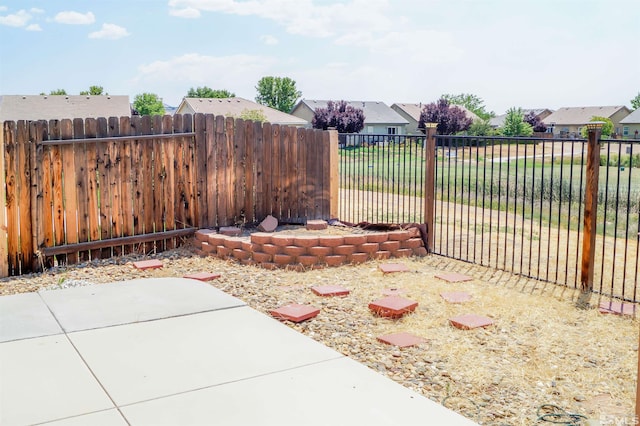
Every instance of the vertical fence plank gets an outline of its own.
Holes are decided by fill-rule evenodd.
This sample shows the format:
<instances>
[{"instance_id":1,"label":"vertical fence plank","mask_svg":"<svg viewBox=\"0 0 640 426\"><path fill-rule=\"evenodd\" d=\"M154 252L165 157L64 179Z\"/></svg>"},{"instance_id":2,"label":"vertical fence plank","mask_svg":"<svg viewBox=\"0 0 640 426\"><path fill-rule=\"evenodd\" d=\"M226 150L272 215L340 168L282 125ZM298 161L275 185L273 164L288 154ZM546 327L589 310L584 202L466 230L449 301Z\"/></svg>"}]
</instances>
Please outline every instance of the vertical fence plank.
<instances>
[{"instance_id":1,"label":"vertical fence plank","mask_svg":"<svg viewBox=\"0 0 640 426\"><path fill-rule=\"evenodd\" d=\"M215 227L217 224L217 194L218 190L217 183L217 151L215 145L216 119L213 114L207 114L205 117L206 170L205 190L207 193L206 198L207 202L206 207L206 227Z\"/></svg>"},{"instance_id":2,"label":"vertical fence plank","mask_svg":"<svg viewBox=\"0 0 640 426\"><path fill-rule=\"evenodd\" d=\"M0 206L0 278L9 276L8 249L8 237L7 232L8 226L6 210ZM6 206L6 178L7 176L5 168L5 135L6 127L5 123L0 122L2 126L0 129L0 171L1 175L0 184L0 200L4 200Z\"/></svg>"},{"instance_id":3,"label":"vertical fence plank","mask_svg":"<svg viewBox=\"0 0 640 426\"><path fill-rule=\"evenodd\" d=\"M255 127L253 121L248 120L244 122L245 126L245 146L246 146L244 163L245 173L244 196L245 222L255 222L255 175L255 155L256 140L254 131Z\"/></svg>"},{"instance_id":4,"label":"vertical fence plank","mask_svg":"<svg viewBox=\"0 0 640 426\"><path fill-rule=\"evenodd\" d=\"M51 146L52 168L51 176L53 180L53 222L54 232L52 244L54 246L64 245L65 241L65 222L63 182L64 175L63 170L63 161L61 148L59 145ZM51 120L49 123L49 140L59 140L61 137L61 122L58 120ZM68 264L66 255L59 255L55 257L54 263L63 264Z\"/></svg>"},{"instance_id":5,"label":"vertical fence plank","mask_svg":"<svg viewBox=\"0 0 640 426\"><path fill-rule=\"evenodd\" d=\"M165 200L163 194L163 189L165 177L163 163L162 139L155 139L150 143L153 147L153 173L152 177L153 181L152 195L153 203L153 228L152 232L164 232L164 225L163 221L164 209L163 209ZM163 116L157 115L152 117L152 132L155 136L163 133ZM161 240L155 242L157 249L162 250L166 250L166 240Z\"/></svg>"},{"instance_id":6,"label":"vertical fence plank","mask_svg":"<svg viewBox=\"0 0 640 426\"><path fill-rule=\"evenodd\" d=\"M271 174L272 208L272 214L278 219L282 218L281 200L282 194L282 189L280 179L280 167L281 145L280 125L273 123L272 128L271 147L272 145L271 166Z\"/></svg>"},{"instance_id":7,"label":"vertical fence plank","mask_svg":"<svg viewBox=\"0 0 640 426\"><path fill-rule=\"evenodd\" d=\"M29 122L20 119L17 124L16 134L17 138L17 166L16 177L19 191L18 206L20 225L20 253L19 257L21 269L21 273L30 272L32 269L33 251L31 204L31 178L29 128Z\"/></svg>"},{"instance_id":8,"label":"vertical fence plank","mask_svg":"<svg viewBox=\"0 0 640 426\"><path fill-rule=\"evenodd\" d=\"M124 161L129 160L124 157L124 146L120 141L114 140L109 143L109 162L110 168L109 173L110 179L109 183L112 202L111 203L111 214L110 227L111 237L116 238L123 236L124 230L123 216L124 176L122 172ZM121 120L116 117L109 117L107 132L109 136L116 137L121 136ZM117 245L113 247L113 254L117 256L123 254L123 245ZM126 121L127 129L129 125L128 117Z\"/></svg>"},{"instance_id":9,"label":"vertical fence plank","mask_svg":"<svg viewBox=\"0 0 640 426\"><path fill-rule=\"evenodd\" d=\"M154 224L154 206L153 197L154 193L153 166L153 151L154 145L152 140L145 139L140 141L139 148L141 161L140 165L142 169L140 174L141 180L138 187L142 192L141 202L142 212L140 217L142 222L142 233L147 234L153 232ZM152 134L151 116L142 116L142 127L141 132L144 136ZM143 244L144 253L147 254L154 251L155 247L155 242L148 242Z\"/></svg>"},{"instance_id":10,"label":"vertical fence plank","mask_svg":"<svg viewBox=\"0 0 640 426\"><path fill-rule=\"evenodd\" d=\"M223 156L224 183L222 188L225 188L222 203L225 207L224 208L225 215L220 225L227 226L233 224L234 204L234 195L232 190L234 181L233 155L234 139L234 129L235 120L231 117L226 117L225 122L224 145L222 154Z\"/></svg>"},{"instance_id":11,"label":"vertical fence plank","mask_svg":"<svg viewBox=\"0 0 640 426\"><path fill-rule=\"evenodd\" d=\"M165 230L176 230L175 212L174 208L175 204L175 173L174 169L175 149L175 138L164 139L162 143L162 163L164 179L163 180L163 221ZM173 118L168 115L163 116L162 134L168 134L173 133ZM166 249L175 248L175 239L166 240Z\"/></svg>"},{"instance_id":12,"label":"vertical fence plank","mask_svg":"<svg viewBox=\"0 0 640 426\"><path fill-rule=\"evenodd\" d=\"M272 215L273 213L272 179L273 173L272 164L273 166L272 155L273 148L272 141L272 124L267 122L263 124L262 131L262 158L258 163L261 171L260 186L263 196L257 200L262 207L262 215L257 218L262 221L267 215Z\"/></svg>"},{"instance_id":13,"label":"vertical fence plank","mask_svg":"<svg viewBox=\"0 0 640 426\"><path fill-rule=\"evenodd\" d=\"M280 135L278 145L279 154L276 160L279 165L279 175L278 177L280 198L279 196L280 212L280 217L288 221L290 219L289 198L288 192L289 190L288 185L287 166L288 160L287 162L288 135L286 126L280 125Z\"/></svg>"},{"instance_id":14,"label":"vertical fence plank","mask_svg":"<svg viewBox=\"0 0 640 426\"><path fill-rule=\"evenodd\" d=\"M194 192L195 198L195 209L196 215L194 218L194 225L197 227L206 227L207 219L208 196L206 188L207 172L207 155L205 117L203 113L199 113L194 115L194 127L195 135L194 139L195 153L195 166L194 170L195 180L195 188Z\"/></svg>"},{"instance_id":15,"label":"vertical fence plank","mask_svg":"<svg viewBox=\"0 0 640 426\"><path fill-rule=\"evenodd\" d=\"M107 142L97 143L97 173L99 185L99 216L98 221L99 231L98 238L101 240L107 240L111 238L111 211L112 207L111 184L110 173L111 167L109 151L110 143ZM97 119L97 138L105 138L108 136L108 123L106 118L102 117ZM101 249L100 258L109 258L114 255L111 247Z\"/></svg>"},{"instance_id":16,"label":"vertical fence plank","mask_svg":"<svg viewBox=\"0 0 640 426\"><path fill-rule=\"evenodd\" d=\"M234 132L233 159L233 178L232 195L234 208L232 209L233 217L232 217L234 225L242 225L245 221L245 210L246 206L244 205L245 177L246 171L244 165L246 154L246 141L244 136L245 132L244 120L240 118L235 120Z\"/></svg>"},{"instance_id":17,"label":"vertical fence plank","mask_svg":"<svg viewBox=\"0 0 640 426\"><path fill-rule=\"evenodd\" d=\"M100 186L100 181L98 173L98 147L99 143L85 143L87 164L86 168L87 172L86 181L88 213L88 233L89 241L95 241L100 240L100 225L99 221L100 211L100 207L99 203L102 201L99 196ZM97 120L93 118L87 118L85 121L85 138L95 138L97 135ZM93 249L90 253L92 259L101 257L101 249Z\"/></svg>"},{"instance_id":18,"label":"vertical fence plank","mask_svg":"<svg viewBox=\"0 0 640 426\"><path fill-rule=\"evenodd\" d=\"M19 274L19 227L18 192L16 174L16 122L5 122L3 126L4 142L4 146L6 185L7 236L8 241L7 250L8 252L7 265L8 274L13 275Z\"/></svg>"},{"instance_id":19,"label":"vertical fence plank","mask_svg":"<svg viewBox=\"0 0 640 426\"><path fill-rule=\"evenodd\" d=\"M339 196L339 171L338 134L337 130L330 130L329 133L330 144L329 149L329 179L330 191L329 199L330 197L329 218L338 218L339 214L338 212Z\"/></svg>"},{"instance_id":20,"label":"vertical fence plank","mask_svg":"<svg viewBox=\"0 0 640 426\"><path fill-rule=\"evenodd\" d=\"M315 202L317 186L317 173L318 173L316 160L318 155L318 143L317 138L318 134L318 130L314 129L308 129L306 137L307 141L306 148L307 190L306 189L307 199L307 211L308 219L316 219L316 207Z\"/></svg>"},{"instance_id":21,"label":"vertical fence plank","mask_svg":"<svg viewBox=\"0 0 640 426\"><path fill-rule=\"evenodd\" d=\"M320 212L321 218L326 220L330 218L330 197L331 193L330 188L331 171L330 156L331 148L330 150L331 139L328 131L322 131L322 153L320 156L321 165L320 166L322 189L320 203Z\"/></svg>"},{"instance_id":22,"label":"vertical fence plank","mask_svg":"<svg viewBox=\"0 0 640 426\"><path fill-rule=\"evenodd\" d=\"M298 208L299 216L305 220L308 216L307 182L306 154L307 146L306 133L307 135L307 129L302 128L298 128L296 134L296 155L294 160L297 164L297 177L296 175L298 190L297 197L299 198L298 203Z\"/></svg>"},{"instance_id":23,"label":"vertical fence plank","mask_svg":"<svg viewBox=\"0 0 640 426\"><path fill-rule=\"evenodd\" d=\"M195 149L195 138L190 136L185 139L185 147L186 175L185 198L187 203L186 208L186 226L190 227L195 225L196 217L196 204L197 204L195 192L196 178L196 167L195 160L196 156ZM193 116L190 114L185 114L183 120L183 132L193 132Z\"/></svg>"},{"instance_id":24,"label":"vertical fence plank","mask_svg":"<svg viewBox=\"0 0 640 426\"><path fill-rule=\"evenodd\" d=\"M120 150L120 160L121 164L120 175L120 184L122 185L121 196L121 207L120 211L122 218L122 231L120 236L129 236L134 235L134 205L133 201L134 195L134 185L132 173L132 163L133 141L129 140L122 142ZM131 118L127 116L120 117L120 135L131 135L135 133ZM124 245L122 254L131 253L133 249L131 245Z\"/></svg>"},{"instance_id":25,"label":"vertical fence plank","mask_svg":"<svg viewBox=\"0 0 640 426\"><path fill-rule=\"evenodd\" d=\"M131 168L133 199L133 235L140 235L144 233L144 193L146 189L144 186L143 156L143 152L145 141L137 139L134 139L131 146L132 155L131 158ZM144 125L142 116L132 116L131 123L132 130L136 136L144 134ZM133 248L135 252L139 253L146 254L146 243L141 243Z\"/></svg>"},{"instance_id":26,"label":"vertical fence plank","mask_svg":"<svg viewBox=\"0 0 640 426\"><path fill-rule=\"evenodd\" d=\"M31 184L31 200L32 234L33 248L35 257L34 258L33 271L42 271L46 266L44 257L40 251L45 245L45 231L51 236L51 222L52 220L50 198L50 161L47 155L46 159L44 149L41 142L47 140L48 134L47 122L43 120L30 122L30 138ZM47 197L48 204L44 201Z\"/></svg>"},{"instance_id":27,"label":"vertical fence plank","mask_svg":"<svg viewBox=\"0 0 640 426\"><path fill-rule=\"evenodd\" d=\"M285 140L284 138L285 160L286 167L285 172L286 177L285 194L285 203L288 207L288 217L295 221L299 218L298 197L297 188L298 190L297 179L297 164L296 160L297 152L296 145L295 128L291 126L287 126L284 129Z\"/></svg>"},{"instance_id":28,"label":"vertical fence plank","mask_svg":"<svg viewBox=\"0 0 640 426\"><path fill-rule=\"evenodd\" d=\"M184 146L185 142L183 137L177 137L175 145L175 150L173 166L173 172L175 177L174 198L175 220L178 228L182 228L186 227L186 210L185 206L186 202L185 193L185 180L184 171L185 167L184 150ZM183 116L179 115L174 115L173 120L174 133L181 133L183 130Z\"/></svg>"},{"instance_id":29,"label":"vertical fence plank","mask_svg":"<svg viewBox=\"0 0 640 426\"><path fill-rule=\"evenodd\" d=\"M216 194L217 215L216 222L218 226L222 226L226 225L227 207L226 198L228 183L226 179L226 139L225 135L226 123L225 117L221 116L215 116L215 135L214 135L216 155L216 178L218 190Z\"/></svg>"},{"instance_id":30,"label":"vertical fence plank","mask_svg":"<svg viewBox=\"0 0 640 426\"><path fill-rule=\"evenodd\" d=\"M76 143L74 148L75 172L75 188L77 196L78 238L78 242L85 242L89 241L89 219L87 177L88 172L87 153L87 143ZM76 117L73 121L73 127L74 139L84 138L84 120ZM87 252L82 251L78 253L78 261L85 261L90 258Z\"/></svg>"}]
</instances>

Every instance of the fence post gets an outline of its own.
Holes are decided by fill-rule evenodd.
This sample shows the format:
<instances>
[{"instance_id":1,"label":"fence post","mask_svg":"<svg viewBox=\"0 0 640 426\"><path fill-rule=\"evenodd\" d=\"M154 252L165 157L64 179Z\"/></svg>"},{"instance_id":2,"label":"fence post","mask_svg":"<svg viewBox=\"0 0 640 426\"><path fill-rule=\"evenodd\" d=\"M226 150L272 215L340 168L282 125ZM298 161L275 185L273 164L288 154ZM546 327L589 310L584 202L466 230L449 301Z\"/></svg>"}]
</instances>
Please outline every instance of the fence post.
<instances>
[{"instance_id":1,"label":"fence post","mask_svg":"<svg viewBox=\"0 0 640 426\"><path fill-rule=\"evenodd\" d=\"M6 205L6 184L5 161L5 127L4 123L0 122L0 177L0 199L2 202L0 205L0 277L7 277L9 273L8 262L8 252L7 245L8 243Z\"/></svg>"},{"instance_id":2,"label":"fence post","mask_svg":"<svg viewBox=\"0 0 640 426\"><path fill-rule=\"evenodd\" d=\"M600 161L600 151L599 140L604 122L591 122L586 124L588 131L586 180L584 203L584 211L583 244L581 271L581 289L583 293L591 292L593 288L594 264L597 210L598 184Z\"/></svg>"},{"instance_id":3,"label":"fence post","mask_svg":"<svg viewBox=\"0 0 640 426\"><path fill-rule=\"evenodd\" d=\"M330 142L329 153L330 194L330 203L329 208L330 218L338 218L339 190L339 174L338 135L338 130L333 129L329 131L329 138Z\"/></svg>"},{"instance_id":4,"label":"fence post","mask_svg":"<svg viewBox=\"0 0 640 426\"><path fill-rule=\"evenodd\" d=\"M425 173L424 196L424 222L426 226L426 247L428 254L433 252L435 240L434 225L435 187L435 138L437 123L425 123L427 137L425 145Z\"/></svg>"}]
</instances>

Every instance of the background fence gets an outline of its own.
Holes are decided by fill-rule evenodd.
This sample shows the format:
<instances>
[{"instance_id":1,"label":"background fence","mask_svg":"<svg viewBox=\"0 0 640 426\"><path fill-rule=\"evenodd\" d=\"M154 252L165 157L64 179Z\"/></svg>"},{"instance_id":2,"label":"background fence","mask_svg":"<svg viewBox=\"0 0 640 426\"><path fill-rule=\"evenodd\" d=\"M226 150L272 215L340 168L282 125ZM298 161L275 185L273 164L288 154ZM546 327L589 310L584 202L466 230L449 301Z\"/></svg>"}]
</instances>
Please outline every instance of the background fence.
<instances>
[{"instance_id":1,"label":"background fence","mask_svg":"<svg viewBox=\"0 0 640 426\"><path fill-rule=\"evenodd\" d=\"M333 132L297 128L210 115L197 115L154 116L65 120L4 122L2 137L6 199L6 255L0 257L0 275L26 273L57 263L71 263L133 252L161 251L180 243L180 237L191 234L195 229L247 224L258 221L271 214L286 222L299 222L309 218L329 218L336 195L330 191L331 176L329 162L337 157L337 134Z\"/></svg>"},{"instance_id":2,"label":"background fence","mask_svg":"<svg viewBox=\"0 0 640 426\"><path fill-rule=\"evenodd\" d=\"M593 274L593 291L630 301L638 301L640 237L639 233L640 189L640 143L628 140L602 140L596 149L597 167L589 171L587 165L588 141L579 139L485 138L458 136L434 136L432 161L427 158L423 137L372 135L350 136L340 147L340 218L352 222L431 222L425 215L431 205L434 219L432 226L433 253L461 260L488 266L541 280L578 288L582 286L583 254L585 240L584 217L587 182L598 171L594 241L589 248L595 253L589 266Z\"/></svg>"}]
</instances>

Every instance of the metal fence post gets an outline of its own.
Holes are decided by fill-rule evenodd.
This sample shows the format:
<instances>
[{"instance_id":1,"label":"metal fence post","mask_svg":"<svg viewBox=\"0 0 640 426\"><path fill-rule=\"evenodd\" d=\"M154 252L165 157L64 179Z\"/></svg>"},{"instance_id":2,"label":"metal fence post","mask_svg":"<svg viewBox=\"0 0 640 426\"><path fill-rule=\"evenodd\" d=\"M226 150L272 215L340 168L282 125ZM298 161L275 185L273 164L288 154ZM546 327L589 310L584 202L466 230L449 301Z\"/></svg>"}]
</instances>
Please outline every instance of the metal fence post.
<instances>
[{"instance_id":1,"label":"metal fence post","mask_svg":"<svg viewBox=\"0 0 640 426\"><path fill-rule=\"evenodd\" d=\"M581 289L583 293L591 292L593 288L595 250L596 225L597 213L598 184L600 161L600 151L599 140L604 122L591 122L586 124L588 131L586 182L584 202L584 212L583 245L581 269Z\"/></svg>"},{"instance_id":2,"label":"metal fence post","mask_svg":"<svg viewBox=\"0 0 640 426\"><path fill-rule=\"evenodd\" d=\"M435 138L437 123L426 123L426 141L424 150L425 158L425 175L424 198L424 222L426 226L426 248L428 253L432 253L434 248L435 239L434 226L435 188Z\"/></svg>"}]
</instances>

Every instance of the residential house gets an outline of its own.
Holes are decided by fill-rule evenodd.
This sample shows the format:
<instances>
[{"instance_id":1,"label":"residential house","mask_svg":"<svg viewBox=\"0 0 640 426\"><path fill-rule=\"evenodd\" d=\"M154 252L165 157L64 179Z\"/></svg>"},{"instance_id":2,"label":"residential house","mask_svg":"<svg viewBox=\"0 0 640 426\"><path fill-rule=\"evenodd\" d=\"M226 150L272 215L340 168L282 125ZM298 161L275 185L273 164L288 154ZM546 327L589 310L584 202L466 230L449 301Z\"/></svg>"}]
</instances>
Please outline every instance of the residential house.
<instances>
[{"instance_id":1,"label":"residential house","mask_svg":"<svg viewBox=\"0 0 640 426\"><path fill-rule=\"evenodd\" d=\"M523 116L528 116L532 111L541 121L546 123L545 119L554 112L552 110L545 108L538 108L536 109L521 109ZM504 126L504 123L507 116L507 113L499 115L494 117L489 120L489 124L494 128L499 128Z\"/></svg>"},{"instance_id":2,"label":"residential house","mask_svg":"<svg viewBox=\"0 0 640 426\"><path fill-rule=\"evenodd\" d=\"M356 108L362 109L365 117L363 129L360 134L391 135L405 135L407 129L408 121L384 103L372 101L347 101L347 104ZM318 108L326 108L329 101L325 100L313 100L303 99L298 102L291 111L292 114L305 120L311 123Z\"/></svg>"},{"instance_id":3,"label":"residential house","mask_svg":"<svg viewBox=\"0 0 640 426\"><path fill-rule=\"evenodd\" d=\"M253 111L261 111L269 123L298 127L305 127L309 125L308 121L290 114L238 97L231 98L184 98L176 110L175 114L189 114L201 113L236 117L240 117L244 112Z\"/></svg>"},{"instance_id":4,"label":"residential house","mask_svg":"<svg viewBox=\"0 0 640 426\"><path fill-rule=\"evenodd\" d=\"M559 109L546 117L543 121L551 130L555 137L581 138L581 128L595 116L608 118L613 122L614 128L614 133L621 136L622 128L620 121L632 112L625 106L595 106L593 107L564 107Z\"/></svg>"},{"instance_id":5,"label":"residential house","mask_svg":"<svg viewBox=\"0 0 640 426\"><path fill-rule=\"evenodd\" d=\"M75 95L5 95L0 97L0 123L5 121L30 120L40 120L111 117L131 116L131 110L128 96L99 95L95 96Z\"/></svg>"},{"instance_id":6,"label":"residential house","mask_svg":"<svg viewBox=\"0 0 640 426\"><path fill-rule=\"evenodd\" d=\"M623 138L640 139L640 108L634 111L630 114L624 118L620 120L620 124L622 127L622 132L621 134Z\"/></svg>"},{"instance_id":7,"label":"residential house","mask_svg":"<svg viewBox=\"0 0 640 426\"><path fill-rule=\"evenodd\" d=\"M407 135L420 135L424 133L418 129L418 125L421 113L424 108L425 104L421 103L394 103L391 108L408 121L407 130ZM462 109L464 112L466 117L470 118L474 121L480 118L476 114L461 105L451 105Z\"/></svg>"}]
</instances>

